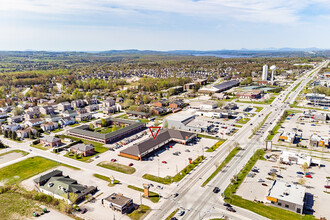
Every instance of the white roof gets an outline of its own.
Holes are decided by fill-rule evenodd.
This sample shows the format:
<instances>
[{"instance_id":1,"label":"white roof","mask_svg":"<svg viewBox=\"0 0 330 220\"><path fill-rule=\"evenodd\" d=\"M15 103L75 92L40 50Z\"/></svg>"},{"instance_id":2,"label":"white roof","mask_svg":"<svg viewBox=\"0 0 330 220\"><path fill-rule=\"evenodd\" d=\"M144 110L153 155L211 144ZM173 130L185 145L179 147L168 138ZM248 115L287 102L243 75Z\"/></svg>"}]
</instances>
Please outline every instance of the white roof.
<instances>
[{"instance_id":1,"label":"white roof","mask_svg":"<svg viewBox=\"0 0 330 220\"><path fill-rule=\"evenodd\" d=\"M193 109L188 109L177 113L175 113L165 118L168 120L177 121L182 121L195 115L195 110Z\"/></svg>"},{"instance_id":2,"label":"white roof","mask_svg":"<svg viewBox=\"0 0 330 220\"><path fill-rule=\"evenodd\" d=\"M288 157L297 159L297 164L303 165L304 163L308 163L307 164L309 167L311 163L311 157L303 154L299 154L294 152L284 151L283 150L280 156L280 159L283 161L287 162L291 161L288 159L290 158Z\"/></svg>"},{"instance_id":3,"label":"white roof","mask_svg":"<svg viewBox=\"0 0 330 220\"><path fill-rule=\"evenodd\" d=\"M283 181L279 180L274 180L273 184L269 190L268 196L270 197L289 202L296 204L298 204L303 206L306 188L304 186L298 185L291 185Z\"/></svg>"}]
</instances>

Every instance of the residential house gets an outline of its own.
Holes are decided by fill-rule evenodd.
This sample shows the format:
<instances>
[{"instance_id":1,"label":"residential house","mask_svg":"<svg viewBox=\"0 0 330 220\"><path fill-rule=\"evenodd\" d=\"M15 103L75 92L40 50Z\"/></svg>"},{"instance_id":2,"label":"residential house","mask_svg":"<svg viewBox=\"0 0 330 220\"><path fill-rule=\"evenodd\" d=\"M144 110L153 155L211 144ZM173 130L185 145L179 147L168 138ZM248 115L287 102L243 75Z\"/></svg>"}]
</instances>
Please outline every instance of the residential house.
<instances>
[{"instance_id":1,"label":"residential house","mask_svg":"<svg viewBox=\"0 0 330 220\"><path fill-rule=\"evenodd\" d=\"M104 107L103 109L103 113L105 114L109 114L117 112L116 111L116 107L114 106L110 107Z\"/></svg>"},{"instance_id":2,"label":"residential house","mask_svg":"<svg viewBox=\"0 0 330 220\"><path fill-rule=\"evenodd\" d=\"M47 115L54 114L55 112L54 107L52 106L44 106L40 107L40 113Z\"/></svg>"},{"instance_id":3,"label":"residential house","mask_svg":"<svg viewBox=\"0 0 330 220\"><path fill-rule=\"evenodd\" d=\"M107 98L107 99L103 101L103 107L110 107L115 105L115 100L112 98Z\"/></svg>"},{"instance_id":4,"label":"residential house","mask_svg":"<svg viewBox=\"0 0 330 220\"><path fill-rule=\"evenodd\" d=\"M99 110L99 105L97 104L92 104L94 105L90 105L85 107L87 111L88 112L92 112L98 110Z\"/></svg>"},{"instance_id":5,"label":"residential house","mask_svg":"<svg viewBox=\"0 0 330 220\"><path fill-rule=\"evenodd\" d=\"M68 111L64 111L62 114L63 117L76 117L77 116L77 112L74 110L66 110Z\"/></svg>"},{"instance_id":6,"label":"residential house","mask_svg":"<svg viewBox=\"0 0 330 220\"><path fill-rule=\"evenodd\" d=\"M167 112L167 109L163 107L154 107L152 111L153 114L155 115L159 115L164 113Z\"/></svg>"},{"instance_id":7,"label":"residential house","mask_svg":"<svg viewBox=\"0 0 330 220\"><path fill-rule=\"evenodd\" d=\"M101 200L101 202L103 205L104 206L111 209L115 211L118 211L123 214L125 213L129 213L132 208L134 208L133 199L123 196L123 194L117 193L112 193L111 195Z\"/></svg>"},{"instance_id":8,"label":"residential house","mask_svg":"<svg viewBox=\"0 0 330 220\"><path fill-rule=\"evenodd\" d=\"M10 124L15 123L19 123L23 121L24 120L22 115L17 115L19 116L14 116L7 119L7 122Z\"/></svg>"},{"instance_id":9,"label":"residential house","mask_svg":"<svg viewBox=\"0 0 330 220\"><path fill-rule=\"evenodd\" d=\"M71 104L68 102L61 102L63 103L59 103L57 109L58 107L58 110L62 111L71 110Z\"/></svg>"},{"instance_id":10,"label":"residential house","mask_svg":"<svg viewBox=\"0 0 330 220\"><path fill-rule=\"evenodd\" d=\"M78 122L91 120L92 118L92 114L90 113L83 113L85 114L81 114L77 115L76 119Z\"/></svg>"},{"instance_id":11,"label":"residential house","mask_svg":"<svg viewBox=\"0 0 330 220\"><path fill-rule=\"evenodd\" d=\"M154 103L155 108L156 107L162 107L167 106L167 102L165 100L161 100Z\"/></svg>"},{"instance_id":12,"label":"residential house","mask_svg":"<svg viewBox=\"0 0 330 220\"><path fill-rule=\"evenodd\" d=\"M37 119L32 119L28 121L25 122L25 125L30 127L34 127L39 126L43 123L43 120L39 118Z\"/></svg>"},{"instance_id":13,"label":"residential house","mask_svg":"<svg viewBox=\"0 0 330 220\"><path fill-rule=\"evenodd\" d=\"M174 109L178 108L182 108L184 106L184 102L181 100L178 100L171 102L169 106L170 108Z\"/></svg>"},{"instance_id":14,"label":"residential house","mask_svg":"<svg viewBox=\"0 0 330 220\"><path fill-rule=\"evenodd\" d=\"M21 128L20 124L12 123L14 124L6 125L1 125L2 131L7 130L11 130L12 132L15 131L19 130Z\"/></svg>"},{"instance_id":15,"label":"residential house","mask_svg":"<svg viewBox=\"0 0 330 220\"><path fill-rule=\"evenodd\" d=\"M84 107L85 106L85 102L83 100L79 99L78 100L74 100L71 102L71 106L73 109L80 108Z\"/></svg>"},{"instance_id":16,"label":"residential house","mask_svg":"<svg viewBox=\"0 0 330 220\"><path fill-rule=\"evenodd\" d=\"M116 102L123 102L125 100L121 97L117 97L116 100Z\"/></svg>"},{"instance_id":17,"label":"residential house","mask_svg":"<svg viewBox=\"0 0 330 220\"><path fill-rule=\"evenodd\" d=\"M0 113L0 119L3 119L9 117L7 113Z\"/></svg>"},{"instance_id":18,"label":"residential house","mask_svg":"<svg viewBox=\"0 0 330 220\"><path fill-rule=\"evenodd\" d=\"M76 110L78 116L79 115L84 114L88 112L86 108L80 108Z\"/></svg>"},{"instance_id":19,"label":"residential house","mask_svg":"<svg viewBox=\"0 0 330 220\"><path fill-rule=\"evenodd\" d=\"M94 146L91 144L77 144L75 145L74 145L70 147L70 151L78 154L81 154L86 157L87 156L93 155L95 153L94 150Z\"/></svg>"},{"instance_id":20,"label":"residential house","mask_svg":"<svg viewBox=\"0 0 330 220\"><path fill-rule=\"evenodd\" d=\"M39 118L40 114L40 112L36 110L34 111L29 111L24 114L24 116L25 120L29 120Z\"/></svg>"},{"instance_id":21,"label":"residential house","mask_svg":"<svg viewBox=\"0 0 330 220\"><path fill-rule=\"evenodd\" d=\"M72 179L68 176L63 175L62 171L58 170L54 170L33 180L35 185L35 188L39 191L43 193L54 197L58 199L66 200L70 204L74 202L79 202L85 199L86 195L93 194L97 191L97 188L93 186L89 186L79 184L76 180ZM68 197L73 194L74 201Z\"/></svg>"},{"instance_id":22,"label":"residential house","mask_svg":"<svg viewBox=\"0 0 330 220\"><path fill-rule=\"evenodd\" d=\"M127 115L139 118L146 118L150 117L150 113L143 112L133 111L126 111Z\"/></svg>"},{"instance_id":23,"label":"residential house","mask_svg":"<svg viewBox=\"0 0 330 220\"><path fill-rule=\"evenodd\" d=\"M34 129L29 127L29 128L18 130L16 131L17 135L17 137L23 139L29 137L29 132L30 132L34 135L36 133L36 129Z\"/></svg>"},{"instance_id":24,"label":"residential house","mask_svg":"<svg viewBox=\"0 0 330 220\"><path fill-rule=\"evenodd\" d=\"M40 143L44 145L44 146L57 147L61 145L61 139L54 136L48 135L46 136L45 136L41 138L40 139Z\"/></svg>"},{"instance_id":25,"label":"residential house","mask_svg":"<svg viewBox=\"0 0 330 220\"><path fill-rule=\"evenodd\" d=\"M91 98L93 99L86 100L86 103L89 105L97 105L98 104L98 100L95 98Z\"/></svg>"},{"instance_id":26,"label":"residential house","mask_svg":"<svg viewBox=\"0 0 330 220\"><path fill-rule=\"evenodd\" d=\"M52 131L57 129L58 127L58 123L54 122L47 122L49 123L44 123L40 125L41 129L44 131Z\"/></svg>"},{"instance_id":27,"label":"residential house","mask_svg":"<svg viewBox=\"0 0 330 220\"><path fill-rule=\"evenodd\" d=\"M57 122L62 118L58 115L49 115L45 117L45 121L48 122Z\"/></svg>"},{"instance_id":28,"label":"residential house","mask_svg":"<svg viewBox=\"0 0 330 220\"><path fill-rule=\"evenodd\" d=\"M75 118L73 117L64 117L59 120L59 124L63 127L64 126L72 125L75 124Z\"/></svg>"}]
</instances>

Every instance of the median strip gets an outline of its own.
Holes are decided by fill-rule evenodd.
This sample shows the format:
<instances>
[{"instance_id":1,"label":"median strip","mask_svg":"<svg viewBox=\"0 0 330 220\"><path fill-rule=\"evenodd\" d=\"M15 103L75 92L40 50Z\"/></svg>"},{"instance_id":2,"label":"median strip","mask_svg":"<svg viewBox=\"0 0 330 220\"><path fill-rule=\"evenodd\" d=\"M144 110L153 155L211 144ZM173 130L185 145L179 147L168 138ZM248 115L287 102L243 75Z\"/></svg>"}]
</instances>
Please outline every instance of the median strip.
<instances>
[{"instance_id":1,"label":"median strip","mask_svg":"<svg viewBox=\"0 0 330 220\"><path fill-rule=\"evenodd\" d=\"M230 161L241 149L240 147L235 147L228 155L220 165L221 166L218 166L214 172L210 175L202 185L202 187L203 187L211 181L222 169L222 168L226 166Z\"/></svg>"},{"instance_id":2,"label":"median strip","mask_svg":"<svg viewBox=\"0 0 330 220\"><path fill-rule=\"evenodd\" d=\"M260 122L256 127L252 129L252 133L250 137L249 135L249 139L250 139L254 136L252 135L255 135L258 130L263 126L269 116L272 112L270 112L270 113L266 115L267 116L263 119L264 120Z\"/></svg>"}]
</instances>

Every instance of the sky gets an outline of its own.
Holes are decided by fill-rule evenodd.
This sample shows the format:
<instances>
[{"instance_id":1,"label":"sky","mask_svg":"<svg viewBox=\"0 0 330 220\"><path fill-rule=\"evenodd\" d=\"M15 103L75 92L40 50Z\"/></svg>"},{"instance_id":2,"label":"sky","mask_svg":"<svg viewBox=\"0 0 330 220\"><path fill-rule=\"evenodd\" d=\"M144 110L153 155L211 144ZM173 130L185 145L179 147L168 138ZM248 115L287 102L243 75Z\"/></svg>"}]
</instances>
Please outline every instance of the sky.
<instances>
[{"instance_id":1,"label":"sky","mask_svg":"<svg viewBox=\"0 0 330 220\"><path fill-rule=\"evenodd\" d=\"M97 51L131 49L168 51L166 50L190 50L253 49L290 47L291 48L307 48L311 47L324 48L330 48L330 0L0 0L0 50L43 50L66 51Z\"/></svg>"}]
</instances>

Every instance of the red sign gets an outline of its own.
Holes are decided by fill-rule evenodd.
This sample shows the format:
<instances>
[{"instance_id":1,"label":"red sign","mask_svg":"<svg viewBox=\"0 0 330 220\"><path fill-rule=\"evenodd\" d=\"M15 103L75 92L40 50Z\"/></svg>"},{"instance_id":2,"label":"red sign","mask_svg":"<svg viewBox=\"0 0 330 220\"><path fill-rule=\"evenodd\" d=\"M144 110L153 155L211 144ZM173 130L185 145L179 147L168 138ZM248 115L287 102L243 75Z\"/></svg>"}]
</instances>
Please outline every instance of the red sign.
<instances>
[{"instance_id":1,"label":"red sign","mask_svg":"<svg viewBox=\"0 0 330 220\"><path fill-rule=\"evenodd\" d=\"M156 139L157 136L161 128L162 127L149 127L149 129L154 139ZM153 130L151 129L157 129L157 131L155 135L154 134Z\"/></svg>"}]
</instances>

